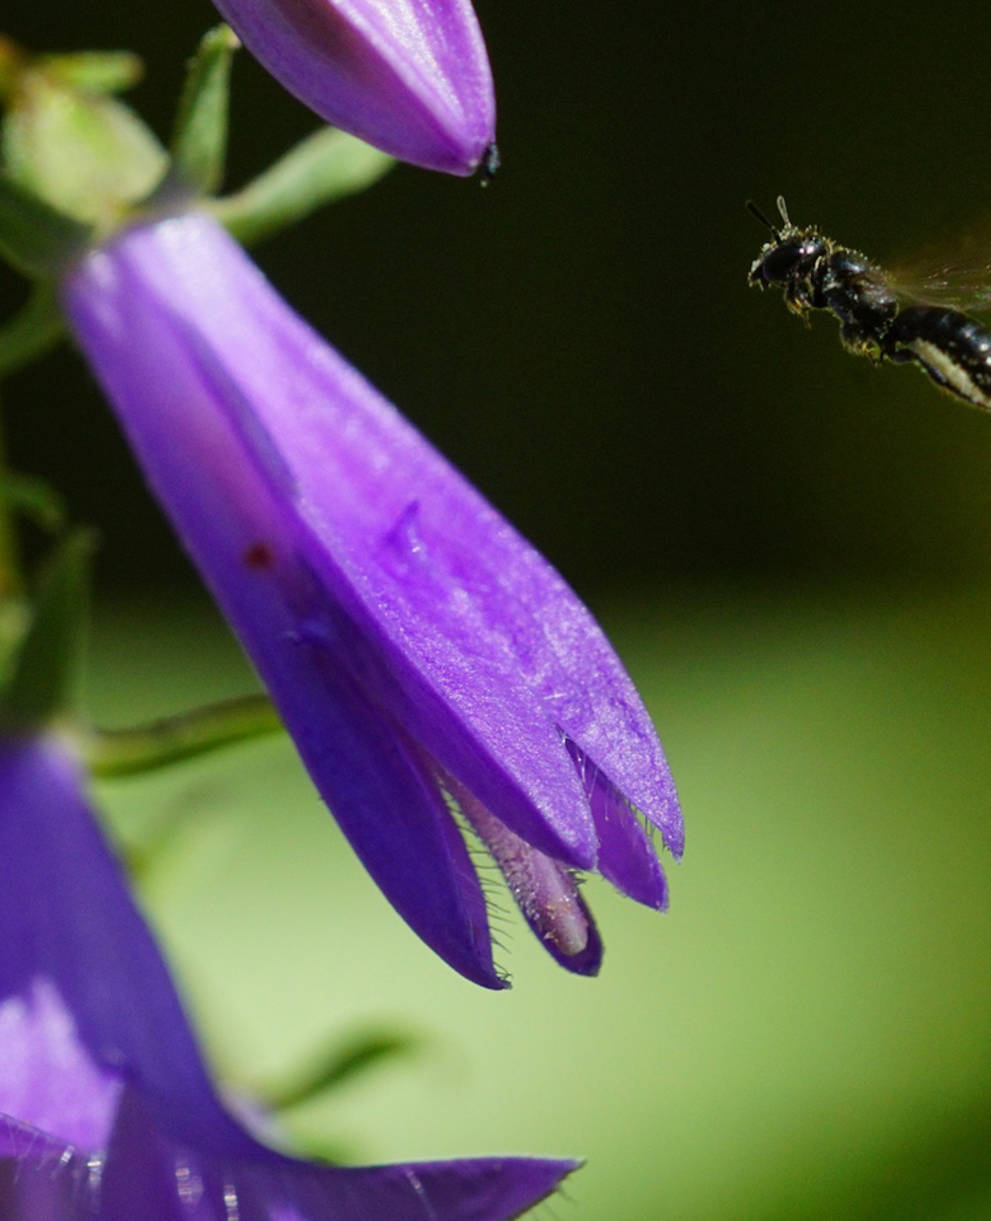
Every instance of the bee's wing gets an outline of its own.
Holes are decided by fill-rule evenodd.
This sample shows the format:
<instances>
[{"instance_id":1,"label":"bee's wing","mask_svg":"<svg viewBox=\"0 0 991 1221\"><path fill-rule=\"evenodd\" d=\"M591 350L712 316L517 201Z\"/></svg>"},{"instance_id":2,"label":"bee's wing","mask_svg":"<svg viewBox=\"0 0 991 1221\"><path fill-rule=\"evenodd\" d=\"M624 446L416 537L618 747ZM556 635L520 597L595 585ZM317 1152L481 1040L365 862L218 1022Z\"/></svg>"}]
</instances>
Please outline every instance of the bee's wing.
<instances>
[{"instance_id":1,"label":"bee's wing","mask_svg":"<svg viewBox=\"0 0 991 1221\"><path fill-rule=\"evenodd\" d=\"M943 242L925 248L909 261L895 262L886 267L891 286L899 296L939 305L944 305L966 312L991 311L991 216L986 221L949 242Z\"/></svg>"},{"instance_id":2,"label":"bee's wing","mask_svg":"<svg viewBox=\"0 0 991 1221\"><path fill-rule=\"evenodd\" d=\"M936 305L943 305L967 313L991 312L991 262L977 264L946 264L923 272L905 271L903 267L893 269L889 277L890 285L901 299Z\"/></svg>"}]
</instances>

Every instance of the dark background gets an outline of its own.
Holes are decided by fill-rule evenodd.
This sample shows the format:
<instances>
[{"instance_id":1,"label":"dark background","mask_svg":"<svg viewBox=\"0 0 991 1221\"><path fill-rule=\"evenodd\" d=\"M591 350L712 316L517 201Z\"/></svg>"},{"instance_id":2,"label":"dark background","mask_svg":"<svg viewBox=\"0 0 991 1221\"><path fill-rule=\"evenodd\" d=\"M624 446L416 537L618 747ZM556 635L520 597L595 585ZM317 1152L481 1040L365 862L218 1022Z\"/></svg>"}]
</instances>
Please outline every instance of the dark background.
<instances>
[{"instance_id":1,"label":"dark background","mask_svg":"<svg viewBox=\"0 0 991 1221\"><path fill-rule=\"evenodd\" d=\"M991 115L987 102L991 22L970 5L829 6L508 4L479 0L498 87L503 170L490 188L401 166L379 186L266 243L256 256L285 295L418 423L583 590L725 576L959 580L988 572L991 419L938 393L915 370L877 370L840 352L834 321L821 316L808 334L773 296L747 291L746 272L764 237L742 205L751 196L769 211L780 191L794 216L884 261L971 229L991 213L987 192ZM109 584L189 577L176 545L147 497L105 407L70 352L13 378L6 395L14 465L46 475L67 493L74 514L103 530L102 579ZM184 59L215 14L206 0L137 5L14 2L4 6L9 34L36 48L130 47L145 56L149 71L132 100L159 134L167 134ZM243 53L236 65L229 184L243 183L313 124ZM12 276L1 283L11 304L19 289Z\"/></svg>"}]
</instances>

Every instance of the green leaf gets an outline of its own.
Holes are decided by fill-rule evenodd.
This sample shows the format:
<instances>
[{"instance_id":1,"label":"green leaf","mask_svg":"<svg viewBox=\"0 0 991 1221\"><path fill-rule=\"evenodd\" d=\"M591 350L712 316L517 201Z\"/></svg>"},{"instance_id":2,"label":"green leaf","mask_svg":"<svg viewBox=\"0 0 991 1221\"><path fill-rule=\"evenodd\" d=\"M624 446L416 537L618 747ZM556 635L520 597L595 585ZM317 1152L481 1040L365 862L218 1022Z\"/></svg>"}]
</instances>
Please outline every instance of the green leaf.
<instances>
[{"instance_id":1,"label":"green leaf","mask_svg":"<svg viewBox=\"0 0 991 1221\"><path fill-rule=\"evenodd\" d=\"M0 326L0 378L29 363L49 350L59 341L65 331L53 284L49 281L39 281L34 286L26 302L16 314Z\"/></svg>"},{"instance_id":2,"label":"green leaf","mask_svg":"<svg viewBox=\"0 0 991 1221\"><path fill-rule=\"evenodd\" d=\"M211 202L207 207L240 242L252 244L294 223L320 207L367 188L395 164L393 159L352 136L336 129L322 128L305 139L239 192Z\"/></svg>"},{"instance_id":3,"label":"green leaf","mask_svg":"<svg viewBox=\"0 0 991 1221\"><path fill-rule=\"evenodd\" d=\"M85 249L92 237L92 229L52 206L5 174L0 173L0 254L19 270L30 276L53 276L63 264Z\"/></svg>"},{"instance_id":4,"label":"green leaf","mask_svg":"<svg viewBox=\"0 0 991 1221\"><path fill-rule=\"evenodd\" d=\"M303 1103L340 1086L354 1077L367 1073L370 1068L397 1057L408 1055L421 1047L421 1039L410 1034L395 1031L361 1033L346 1043L336 1042L312 1058L298 1070L291 1079L277 1087L263 1088L260 1093L269 1109L285 1110Z\"/></svg>"},{"instance_id":5,"label":"green leaf","mask_svg":"<svg viewBox=\"0 0 991 1221\"><path fill-rule=\"evenodd\" d=\"M55 489L42 478L8 470L0 470L0 497L7 506L27 517L43 529L53 531L61 529L65 520L65 510L63 501Z\"/></svg>"}]
</instances>

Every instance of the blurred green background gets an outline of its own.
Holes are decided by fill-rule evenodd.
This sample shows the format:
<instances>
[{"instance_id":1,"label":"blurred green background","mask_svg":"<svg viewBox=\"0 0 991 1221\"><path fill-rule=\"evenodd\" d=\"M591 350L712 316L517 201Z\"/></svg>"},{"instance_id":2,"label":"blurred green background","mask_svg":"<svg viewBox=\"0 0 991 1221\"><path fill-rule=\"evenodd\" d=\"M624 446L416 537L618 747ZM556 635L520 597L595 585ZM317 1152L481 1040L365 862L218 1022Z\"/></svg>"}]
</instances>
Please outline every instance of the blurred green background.
<instances>
[{"instance_id":1,"label":"blurred green background","mask_svg":"<svg viewBox=\"0 0 991 1221\"><path fill-rule=\"evenodd\" d=\"M599 608L658 720L680 783L690 833L685 864L672 872L672 907L665 917L639 908L594 881L587 888L608 948L598 980L576 979L556 968L517 919L500 931L515 988L495 996L459 979L396 918L342 841L284 739L251 746L162 775L101 785L100 794L126 844L162 842L142 887L226 1082L252 1095L293 1075L328 1044L370 1031L413 1035L420 1049L283 1116L296 1147L357 1161L505 1151L586 1155L589 1164L540 1216L598 1221L869 1218L976 1219L991 1217L991 931L988 716L991 705L991 594L755 591L713 587L602 604ZM113 721L246 689L247 668L207 605L153 606L110 607L100 619L90 703Z\"/></svg>"},{"instance_id":2,"label":"blurred green background","mask_svg":"<svg viewBox=\"0 0 991 1221\"><path fill-rule=\"evenodd\" d=\"M117 828L139 843L175 814L181 828L147 876L146 892L224 1073L241 1086L262 1086L334 1034L395 1025L423 1036L423 1050L287 1117L294 1140L366 1161L499 1150L588 1155L589 1165L544 1215L592 1221L656 1218L991 1218L991 1070L989 1064L991 609L991 419L939 394L914 370L877 369L841 354L832 319L803 330L775 297L747 291L745 274L764 236L742 203L786 195L793 216L891 263L986 224L991 258L991 202L985 198L991 22L973 3L791 6L510 5L478 0L499 86L502 171L490 189L401 167L379 186L265 245L257 258L286 295L416 421L555 562L602 616L656 716L684 798L690 844L664 918L589 886L609 951L598 982L569 979L525 935L509 937L514 992L494 998L460 982L418 945L371 886L327 819L286 742L266 743L162 777L103 786ZM91 705L113 722L244 689L251 675L206 604L76 357L67 351L12 380L5 397L13 462L52 479L104 537ZM134 101L166 133L184 59L214 12L204 0L138 6L6 3L5 29L31 47L131 46L150 66ZM236 66L231 182L238 185L313 125L245 56ZM0 278L4 309L20 289Z\"/></svg>"}]
</instances>

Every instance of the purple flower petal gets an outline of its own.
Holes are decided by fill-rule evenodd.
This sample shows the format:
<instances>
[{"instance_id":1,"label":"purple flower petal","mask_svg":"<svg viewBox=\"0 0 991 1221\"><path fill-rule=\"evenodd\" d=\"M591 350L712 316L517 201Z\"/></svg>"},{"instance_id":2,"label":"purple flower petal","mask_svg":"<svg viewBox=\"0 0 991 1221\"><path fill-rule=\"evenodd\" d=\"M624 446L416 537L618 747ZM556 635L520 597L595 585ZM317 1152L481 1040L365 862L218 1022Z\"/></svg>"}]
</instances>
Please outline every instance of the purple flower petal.
<instances>
[{"instance_id":1,"label":"purple flower petal","mask_svg":"<svg viewBox=\"0 0 991 1221\"><path fill-rule=\"evenodd\" d=\"M152 486L263 676L319 788L384 890L422 936L466 975L492 972L480 951L476 887L439 826L438 798L408 751L421 752L520 840L564 869L596 867L639 900L663 907L663 875L629 808L635 806L680 854L683 828L671 777L649 717L624 670L591 616L552 568L390 405L287 307L237 246L208 218L192 214L128 231L86 258L64 282L64 302L76 335L106 389ZM444 949L437 926L442 904L461 912ZM406 856L421 831L431 828L418 856ZM575 749L585 762L584 773L571 760Z\"/></svg>"},{"instance_id":2,"label":"purple flower petal","mask_svg":"<svg viewBox=\"0 0 991 1221\"><path fill-rule=\"evenodd\" d=\"M432 948L467 978L492 989L506 986L493 965L490 933L483 894L462 838L449 813L440 788L398 726L371 705L351 678L343 659L335 659L304 633L294 639L294 625L286 624L282 641L286 719L297 726L296 745L334 810L337 821L375 881L411 927Z\"/></svg>"},{"instance_id":3,"label":"purple flower petal","mask_svg":"<svg viewBox=\"0 0 991 1221\"><path fill-rule=\"evenodd\" d=\"M288 90L327 121L410 163L457 174L469 174L476 168L494 137L495 109L491 75L482 36L469 0L215 0L217 8L260 62Z\"/></svg>"},{"instance_id":4,"label":"purple flower petal","mask_svg":"<svg viewBox=\"0 0 991 1221\"><path fill-rule=\"evenodd\" d=\"M528 1159L490 1159L353 1169L321 1167L291 1159L260 1144L226 1112L214 1091L162 960L81 795L81 775L63 745L54 740L0 742L0 859L5 863L0 898L0 1215L7 1221L134 1221L138 1217L165 1221L279 1221L499 1221L514 1217L550 1192L575 1163Z\"/></svg>"},{"instance_id":5,"label":"purple flower petal","mask_svg":"<svg viewBox=\"0 0 991 1221\"><path fill-rule=\"evenodd\" d=\"M599 841L598 871L624 893L644 904L662 910L667 908L667 888L664 876L651 845L628 801L593 763L585 757L575 744L569 741L568 747L587 793Z\"/></svg>"}]
</instances>

